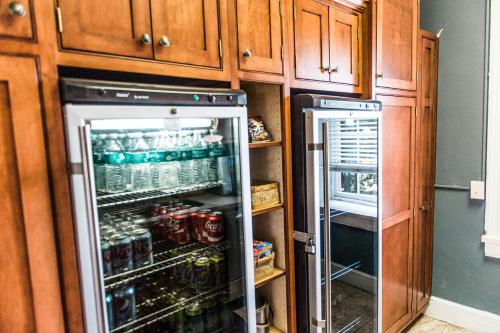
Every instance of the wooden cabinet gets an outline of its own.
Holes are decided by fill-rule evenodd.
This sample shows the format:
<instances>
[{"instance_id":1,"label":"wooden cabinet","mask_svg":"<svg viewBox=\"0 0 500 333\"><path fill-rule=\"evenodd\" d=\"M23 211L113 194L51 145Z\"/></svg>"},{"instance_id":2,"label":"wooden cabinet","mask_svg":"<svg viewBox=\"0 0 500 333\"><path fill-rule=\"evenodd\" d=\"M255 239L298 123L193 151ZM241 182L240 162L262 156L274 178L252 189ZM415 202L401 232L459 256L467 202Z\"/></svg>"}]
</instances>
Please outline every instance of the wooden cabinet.
<instances>
[{"instance_id":1,"label":"wooden cabinet","mask_svg":"<svg viewBox=\"0 0 500 333\"><path fill-rule=\"evenodd\" d=\"M151 11L154 41L155 59L170 62L200 66L219 68L221 64L218 5L218 0L192 0L188 1L180 0L151 0Z\"/></svg>"},{"instance_id":2,"label":"wooden cabinet","mask_svg":"<svg viewBox=\"0 0 500 333\"><path fill-rule=\"evenodd\" d=\"M34 29L32 11L32 4L30 0L12 0L10 1L3 1L0 5L0 37L10 37L28 39L34 39Z\"/></svg>"},{"instance_id":3,"label":"wooden cabinet","mask_svg":"<svg viewBox=\"0 0 500 333\"><path fill-rule=\"evenodd\" d=\"M417 86L417 47L419 19L418 0L377 0L376 33L376 83L377 87L381 87L406 90L416 90Z\"/></svg>"},{"instance_id":4,"label":"wooden cabinet","mask_svg":"<svg viewBox=\"0 0 500 333\"><path fill-rule=\"evenodd\" d=\"M414 235L414 166L415 158L416 98L385 96L376 97L383 103L382 130L382 186L383 190L382 199L382 221L383 225L382 246L382 295L382 327L384 332L397 332L407 324L412 318L413 239Z\"/></svg>"},{"instance_id":5,"label":"wooden cabinet","mask_svg":"<svg viewBox=\"0 0 500 333\"><path fill-rule=\"evenodd\" d=\"M419 107L417 120L416 163L416 180L415 189L416 193L415 204L417 211L415 222L415 255L414 278L414 294L417 313L423 310L428 303L431 294L432 278L433 220L434 211L433 206L434 198L436 122L437 64L437 40L431 33L421 32L419 39L419 68L420 78L418 94Z\"/></svg>"},{"instance_id":6,"label":"wooden cabinet","mask_svg":"<svg viewBox=\"0 0 500 333\"><path fill-rule=\"evenodd\" d=\"M60 298L56 252L53 234L53 228L43 127L36 62L35 58L0 55L0 208L0 264L1 268L0 281L2 288L0 295L0 332L17 332L21 333L40 332L64 332Z\"/></svg>"},{"instance_id":7,"label":"wooden cabinet","mask_svg":"<svg viewBox=\"0 0 500 333\"><path fill-rule=\"evenodd\" d=\"M328 82L358 87L361 82L362 53L361 32L361 13L349 7L341 6L336 7L327 5L325 3L312 0L296 0L294 8L295 78L300 79Z\"/></svg>"},{"instance_id":8,"label":"wooden cabinet","mask_svg":"<svg viewBox=\"0 0 500 333\"><path fill-rule=\"evenodd\" d=\"M58 0L59 9L61 36L61 44L64 49L69 49L145 58L153 58L149 2L140 0L110 0L102 1L80 0Z\"/></svg>"},{"instance_id":9,"label":"wooden cabinet","mask_svg":"<svg viewBox=\"0 0 500 333\"><path fill-rule=\"evenodd\" d=\"M282 0L235 0L235 16L237 32L237 49L239 69L243 70L269 73L282 74L283 70L282 13L283 7Z\"/></svg>"}]
</instances>

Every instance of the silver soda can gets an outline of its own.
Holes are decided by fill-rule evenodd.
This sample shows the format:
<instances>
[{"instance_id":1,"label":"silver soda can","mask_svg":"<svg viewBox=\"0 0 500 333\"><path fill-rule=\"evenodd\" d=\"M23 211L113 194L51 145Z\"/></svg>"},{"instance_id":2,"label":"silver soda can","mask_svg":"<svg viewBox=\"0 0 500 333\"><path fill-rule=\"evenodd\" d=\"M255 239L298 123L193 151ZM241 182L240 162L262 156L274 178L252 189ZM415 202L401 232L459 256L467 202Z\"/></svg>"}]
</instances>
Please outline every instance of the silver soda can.
<instances>
[{"instance_id":1,"label":"silver soda can","mask_svg":"<svg viewBox=\"0 0 500 333\"><path fill-rule=\"evenodd\" d=\"M152 236L150 230L143 228L133 230L131 234L133 246L133 255L134 267L138 268L142 267L153 264L152 240Z\"/></svg>"},{"instance_id":2,"label":"silver soda can","mask_svg":"<svg viewBox=\"0 0 500 333\"><path fill-rule=\"evenodd\" d=\"M113 298L111 293L110 292L106 292L105 298L106 306L107 318L108 322L108 326L110 331L114 329L113 309Z\"/></svg>"},{"instance_id":3,"label":"silver soda can","mask_svg":"<svg viewBox=\"0 0 500 333\"><path fill-rule=\"evenodd\" d=\"M128 286L115 290L113 297L113 315L115 326L116 328L136 319L136 309L135 294L135 290L133 286Z\"/></svg>"},{"instance_id":4,"label":"silver soda can","mask_svg":"<svg viewBox=\"0 0 500 333\"><path fill-rule=\"evenodd\" d=\"M102 263L103 277L107 277L112 275L112 265L111 252L111 248L110 244L107 240L103 239L101 241L101 255Z\"/></svg>"},{"instance_id":5,"label":"silver soda can","mask_svg":"<svg viewBox=\"0 0 500 333\"><path fill-rule=\"evenodd\" d=\"M131 239L127 234L123 233L118 233L110 237L111 254L113 274L117 274L121 273L126 272L133 269L133 256L132 243Z\"/></svg>"}]
</instances>

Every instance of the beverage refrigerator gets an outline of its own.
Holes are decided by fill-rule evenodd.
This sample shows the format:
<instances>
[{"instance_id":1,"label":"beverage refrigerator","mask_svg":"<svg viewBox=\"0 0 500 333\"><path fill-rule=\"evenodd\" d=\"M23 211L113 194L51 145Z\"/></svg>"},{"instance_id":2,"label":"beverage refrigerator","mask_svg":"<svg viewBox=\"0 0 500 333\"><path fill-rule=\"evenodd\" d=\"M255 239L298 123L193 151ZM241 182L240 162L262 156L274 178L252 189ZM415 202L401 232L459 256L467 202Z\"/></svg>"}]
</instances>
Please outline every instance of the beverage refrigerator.
<instances>
[{"instance_id":1,"label":"beverage refrigerator","mask_svg":"<svg viewBox=\"0 0 500 333\"><path fill-rule=\"evenodd\" d=\"M292 101L292 124L293 138L294 236L298 333L310 333L381 332L381 171L381 106L380 102L306 94L295 95Z\"/></svg>"},{"instance_id":2,"label":"beverage refrigerator","mask_svg":"<svg viewBox=\"0 0 500 333\"><path fill-rule=\"evenodd\" d=\"M75 235L82 295L82 306L86 332L255 332L255 311L246 100L244 92L236 90L179 87L98 81L66 78L61 80L75 228Z\"/></svg>"}]
</instances>

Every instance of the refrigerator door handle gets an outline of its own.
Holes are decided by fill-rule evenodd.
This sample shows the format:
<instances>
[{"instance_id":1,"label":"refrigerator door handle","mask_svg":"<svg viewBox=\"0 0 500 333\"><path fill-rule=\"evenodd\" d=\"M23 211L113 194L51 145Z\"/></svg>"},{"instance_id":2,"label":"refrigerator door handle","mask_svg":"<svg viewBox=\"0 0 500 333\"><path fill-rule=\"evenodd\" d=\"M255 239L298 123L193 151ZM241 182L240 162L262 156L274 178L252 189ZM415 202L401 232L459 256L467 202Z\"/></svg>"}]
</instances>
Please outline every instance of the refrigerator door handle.
<instances>
[{"instance_id":1,"label":"refrigerator door handle","mask_svg":"<svg viewBox=\"0 0 500 333\"><path fill-rule=\"evenodd\" d=\"M331 277L331 255L330 232L330 193L329 159L329 125L326 120L323 124L323 180L324 210L323 233L324 244L323 245L325 277L325 333L331 333L331 296L332 292Z\"/></svg>"}]
</instances>

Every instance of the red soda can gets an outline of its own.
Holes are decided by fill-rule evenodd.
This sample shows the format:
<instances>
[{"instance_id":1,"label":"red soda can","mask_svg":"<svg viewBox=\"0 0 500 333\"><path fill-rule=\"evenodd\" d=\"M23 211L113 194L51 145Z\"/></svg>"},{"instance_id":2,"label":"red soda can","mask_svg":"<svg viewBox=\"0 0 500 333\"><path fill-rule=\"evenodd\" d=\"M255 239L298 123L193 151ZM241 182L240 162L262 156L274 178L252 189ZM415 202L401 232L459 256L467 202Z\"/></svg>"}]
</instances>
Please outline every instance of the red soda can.
<instances>
[{"instance_id":1,"label":"red soda can","mask_svg":"<svg viewBox=\"0 0 500 333\"><path fill-rule=\"evenodd\" d=\"M222 212L213 212L209 213L203 228L203 242L208 245L214 245L221 242L224 238L224 220Z\"/></svg>"},{"instance_id":2,"label":"red soda can","mask_svg":"<svg viewBox=\"0 0 500 333\"><path fill-rule=\"evenodd\" d=\"M175 213L172 232L174 242L178 245L182 245L187 243L190 241L189 226L189 215L187 211L179 211Z\"/></svg>"},{"instance_id":3,"label":"red soda can","mask_svg":"<svg viewBox=\"0 0 500 333\"><path fill-rule=\"evenodd\" d=\"M151 211L151 216L154 217L159 216L160 214L161 206L160 204L156 204L152 206Z\"/></svg>"},{"instance_id":4,"label":"red soda can","mask_svg":"<svg viewBox=\"0 0 500 333\"><path fill-rule=\"evenodd\" d=\"M192 227L194 235L194 238L201 242L202 240L203 242L203 235L202 237L203 232L203 228L207 218L210 211L209 209L204 209L198 211L192 221Z\"/></svg>"},{"instance_id":5,"label":"red soda can","mask_svg":"<svg viewBox=\"0 0 500 333\"><path fill-rule=\"evenodd\" d=\"M165 239L168 239L174 241L173 230L175 222L175 216L178 210L179 209L173 208L169 208L167 211L165 218L166 224L165 235Z\"/></svg>"},{"instance_id":6,"label":"red soda can","mask_svg":"<svg viewBox=\"0 0 500 333\"><path fill-rule=\"evenodd\" d=\"M151 227L151 231L153 239L153 241L160 241L165 239L164 235L165 223L164 216L166 213L166 209L162 207L158 206L154 208L155 219Z\"/></svg>"},{"instance_id":7,"label":"red soda can","mask_svg":"<svg viewBox=\"0 0 500 333\"><path fill-rule=\"evenodd\" d=\"M193 207L188 211L189 217L189 231L191 238L192 239L196 239L195 232L194 224L197 217L197 212L200 210L199 207Z\"/></svg>"}]
</instances>

